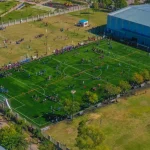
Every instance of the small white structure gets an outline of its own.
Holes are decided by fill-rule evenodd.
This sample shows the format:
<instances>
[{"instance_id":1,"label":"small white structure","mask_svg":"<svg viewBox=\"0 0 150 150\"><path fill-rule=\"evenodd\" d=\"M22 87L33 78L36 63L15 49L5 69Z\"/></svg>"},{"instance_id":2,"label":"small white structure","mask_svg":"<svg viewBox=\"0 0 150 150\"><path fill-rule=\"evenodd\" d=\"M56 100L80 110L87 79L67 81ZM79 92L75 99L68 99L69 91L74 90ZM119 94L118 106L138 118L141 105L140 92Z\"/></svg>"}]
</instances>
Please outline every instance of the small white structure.
<instances>
[{"instance_id":1,"label":"small white structure","mask_svg":"<svg viewBox=\"0 0 150 150\"><path fill-rule=\"evenodd\" d=\"M85 19L81 20L78 22L78 25L84 27L88 26L88 20L83 20Z\"/></svg>"}]
</instances>

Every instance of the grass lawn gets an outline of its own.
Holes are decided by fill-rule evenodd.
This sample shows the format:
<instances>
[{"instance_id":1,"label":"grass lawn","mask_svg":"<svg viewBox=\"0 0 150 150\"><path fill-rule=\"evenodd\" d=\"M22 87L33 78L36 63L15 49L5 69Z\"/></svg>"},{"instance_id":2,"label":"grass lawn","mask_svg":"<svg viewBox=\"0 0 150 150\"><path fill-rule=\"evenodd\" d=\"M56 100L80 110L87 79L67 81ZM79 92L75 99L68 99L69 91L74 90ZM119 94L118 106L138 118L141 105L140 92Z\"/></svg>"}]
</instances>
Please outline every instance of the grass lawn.
<instances>
[{"instance_id":1,"label":"grass lawn","mask_svg":"<svg viewBox=\"0 0 150 150\"><path fill-rule=\"evenodd\" d=\"M9 0L11 1L1 2L0 3L0 15L6 12L16 5L17 5L18 2L13 0Z\"/></svg>"},{"instance_id":2,"label":"grass lawn","mask_svg":"<svg viewBox=\"0 0 150 150\"><path fill-rule=\"evenodd\" d=\"M75 5L76 4L81 5L83 5L88 4L86 3L83 1L84 2L76 0L70 0L72 1L68 0L53 0L54 3L61 3L62 4L70 2Z\"/></svg>"},{"instance_id":3,"label":"grass lawn","mask_svg":"<svg viewBox=\"0 0 150 150\"><path fill-rule=\"evenodd\" d=\"M24 71L18 72L12 70L13 75L9 77L5 78L1 78L0 83L5 88L9 90L8 94L4 94L9 100L13 110L17 112L30 121L40 127L46 125L52 121L54 116L58 116L60 120L65 114L62 108L61 102L67 98L72 100L72 96L70 92L74 87L77 91L74 99L83 105L82 98L85 92L89 90L93 87L95 87L98 89L94 92L98 93L99 101L103 101L108 94L104 93L103 85L109 82L117 86L120 80L127 80L132 77L133 73L141 71L145 68L150 69L150 59L149 55L145 52L124 45L116 42L112 42L113 49L111 51L109 48L106 40L102 40L99 45L92 43L84 47L59 55L54 55L43 58L43 59L34 61L30 63L23 65ZM92 49L94 45L96 48L104 51L104 59L100 58L101 54L96 54ZM56 102L46 98L47 97L57 97ZM39 75L40 71L44 72L43 75ZM51 80L45 80L50 76L51 76ZM39 98L36 100L32 97L35 96ZM82 59L86 60L82 63L80 62ZM44 98L48 99L43 103ZM98 87L98 83L102 87ZM51 112L53 108L55 111ZM85 81L85 84L82 82Z\"/></svg>"},{"instance_id":4,"label":"grass lawn","mask_svg":"<svg viewBox=\"0 0 150 150\"><path fill-rule=\"evenodd\" d=\"M33 8L41 10L44 10L48 12L54 12L55 8L44 6L42 5L38 6L40 5L35 6L37 5L31 7Z\"/></svg>"},{"instance_id":5,"label":"grass lawn","mask_svg":"<svg viewBox=\"0 0 150 150\"><path fill-rule=\"evenodd\" d=\"M106 24L106 19L107 13L101 12L97 12L93 13L93 11L89 10L90 14L83 13L87 11L76 12L69 14L61 15L44 19L43 21L39 22L38 21L34 22L26 23L18 25L7 27L6 30L0 30L0 47L3 47L3 41L4 39L8 39L11 44L9 43L7 44L8 48L0 48L1 55L0 56L0 64L2 65L5 63L17 61L21 59L27 55L32 56L30 55L35 55L34 51L38 50L39 51L39 55L41 55L45 54L46 48L47 47L43 44L47 41L46 40L45 36L39 39L35 39L34 37L39 34L46 34L46 28L48 32L48 39L47 37L48 47L48 54L52 53L54 49L63 47L67 45L76 44L82 41L87 40L88 36L93 36L93 33L87 31L89 30L93 27L100 26ZM82 28L78 27L73 24L77 23L80 19L88 18L89 17L90 18L89 22L91 25L90 27ZM24 37L24 41L20 44L16 44L15 42ZM62 33L59 28L63 28L64 30ZM49 26L45 26L45 22L47 22ZM30 45L31 49L28 48ZM66 40L66 36L68 37Z\"/></svg>"},{"instance_id":6,"label":"grass lawn","mask_svg":"<svg viewBox=\"0 0 150 150\"><path fill-rule=\"evenodd\" d=\"M3 17L2 16L2 21L4 22L8 22L9 20L11 21L16 20L20 20L21 18L24 19L28 17L36 16L39 15L47 13L47 10L43 10L38 8L37 10L35 6L35 9L32 5L25 3L25 7L21 8L23 9L15 10L9 13Z\"/></svg>"},{"instance_id":7,"label":"grass lawn","mask_svg":"<svg viewBox=\"0 0 150 150\"><path fill-rule=\"evenodd\" d=\"M149 144L150 138L150 90L147 90L147 93L143 95L144 91L140 91L138 92L138 96L133 96L126 99L119 99L121 100L118 104L114 104L98 109L92 113L86 114L83 116L76 118L75 118L73 122L68 122L64 121L52 126L51 127L46 133L50 135L58 141L59 141L65 144L70 148L72 148L72 150L78 150L78 148L74 146L75 142L75 139L77 135L77 129L79 122L86 118L88 120L87 124L90 125L99 126L100 128L103 132L105 136L105 140L104 142L110 149L111 150L149 150L150 146L150 142Z\"/></svg>"}]
</instances>

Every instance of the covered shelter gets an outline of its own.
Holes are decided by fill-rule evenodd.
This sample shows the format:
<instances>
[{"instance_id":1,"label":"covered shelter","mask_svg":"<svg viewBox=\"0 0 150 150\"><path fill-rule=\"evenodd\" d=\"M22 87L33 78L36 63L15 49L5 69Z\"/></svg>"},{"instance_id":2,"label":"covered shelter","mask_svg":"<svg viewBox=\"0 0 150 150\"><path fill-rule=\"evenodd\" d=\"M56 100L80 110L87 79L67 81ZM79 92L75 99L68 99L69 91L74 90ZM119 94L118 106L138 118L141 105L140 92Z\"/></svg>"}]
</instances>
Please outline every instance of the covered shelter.
<instances>
[{"instance_id":1,"label":"covered shelter","mask_svg":"<svg viewBox=\"0 0 150 150\"><path fill-rule=\"evenodd\" d=\"M84 20L80 20L78 23L78 25L84 27L88 26L88 20L82 19Z\"/></svg>"}]
</instances>

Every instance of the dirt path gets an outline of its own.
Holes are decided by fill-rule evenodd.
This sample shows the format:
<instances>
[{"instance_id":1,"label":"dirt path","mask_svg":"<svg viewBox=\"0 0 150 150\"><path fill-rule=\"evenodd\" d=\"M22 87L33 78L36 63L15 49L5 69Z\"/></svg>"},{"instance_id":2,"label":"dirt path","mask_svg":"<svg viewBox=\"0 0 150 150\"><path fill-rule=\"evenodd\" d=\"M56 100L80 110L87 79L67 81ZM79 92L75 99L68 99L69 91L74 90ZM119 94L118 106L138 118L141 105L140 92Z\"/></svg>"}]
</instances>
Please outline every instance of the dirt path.
<instances>
[{"instance_id":1,"label":"dirt path","mask_svg":"<svg viewBox=\"0 0 150 150\"><path fill-rule=\"evenodd\" d=\"M10 10L5 13L0 16L3 17L9 13L15 10L21 5L25 2L21 2L23 3L20 3L14 7L10 9Z\"/></svg>"}]
</instances>

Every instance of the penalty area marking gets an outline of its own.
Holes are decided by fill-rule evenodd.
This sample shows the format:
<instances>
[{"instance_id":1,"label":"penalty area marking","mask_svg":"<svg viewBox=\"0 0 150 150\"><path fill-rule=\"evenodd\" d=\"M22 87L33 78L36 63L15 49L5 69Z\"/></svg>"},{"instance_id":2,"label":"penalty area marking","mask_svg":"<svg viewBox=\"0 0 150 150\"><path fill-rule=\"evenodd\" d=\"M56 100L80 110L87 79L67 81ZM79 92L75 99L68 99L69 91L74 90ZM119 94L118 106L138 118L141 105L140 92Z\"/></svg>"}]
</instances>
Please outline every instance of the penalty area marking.
<instances>
[{"instance_id":1,"label":"penalty area marking","mask_svg":"<svg viewBox=\"0 0 150 150\"><path fill-rule=\"evenodd\" d=\"M20 114L34 123L39 126L41 125L37 123L33 120L19 111L14 109L15 108L12 108L13 110Z\"/></svg>"},{"instance_id":2,"label":"penalty area marking","mask_svg":"<svg viewBox=\"0 0 150 150\"><path fill-rule=\"evenodd\" d=\"M22 84L23 84L29 87L28 85L17 79L12 77L9 77L21 83ZM42 95L46 96L46 95L38 91L37 89L40 89L38 88L36 89L31 90L33 91L34 90ZM27 93L28 93L28 92L27 91Z\"/></svg>"},{"instance_id":3,"label":"penalty area marking","mask_svg":"<svg viewBox=\"0 0 150 150\"><path fill-rule=\"evenodd\" d=\"M25 106L26 105L15 98L7 94L7 95L13 99L21 104L22 104L22 105L15 108L12 108L16 110L17 109Z\"/></svg>"}]
</instances>

